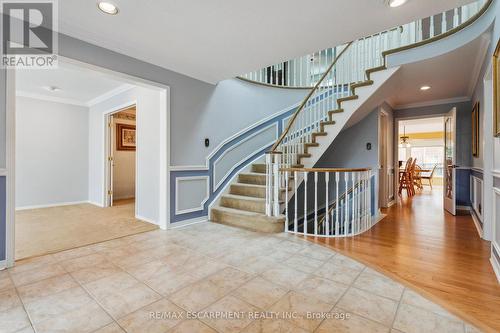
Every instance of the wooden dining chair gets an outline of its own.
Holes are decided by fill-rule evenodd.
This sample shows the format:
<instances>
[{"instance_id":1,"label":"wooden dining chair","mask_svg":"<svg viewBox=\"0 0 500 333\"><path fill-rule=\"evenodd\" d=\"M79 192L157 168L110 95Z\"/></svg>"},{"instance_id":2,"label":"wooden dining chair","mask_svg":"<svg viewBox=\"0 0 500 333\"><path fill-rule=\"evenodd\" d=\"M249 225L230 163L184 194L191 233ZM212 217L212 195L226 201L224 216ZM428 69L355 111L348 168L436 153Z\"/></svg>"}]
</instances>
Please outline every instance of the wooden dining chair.
<instances>
[{"instance_id":1,"label":"wooden dining chair","mask_svg":"<svg viewBox=\"0 0 500 333\"><path fill-rule=\"evenodd\" d=\"M414 171L413 172L414 186L421 190L423 189L422 178L422 169L419 165L415 165Z\"/></svg>"},{"instance_id":2,"label":"wooden dining chair","mask_svg":"<svg viewBox=\"0 0 500 333\"><path fill-rule=\"evenodd\" d=\"M437 164L435 164L432 169L431 173L428 175L421 176L422 181L423 180L427 180L429 185L432 191L432 181L435 171L437 167ZM422 185L424 185L423 183Z\"/></svg>"},{"instance_id":3,"label":"wooden dining chair","mask_svg":"<svg viewBox=\"0 0 500 333\"><path fill-rule=\"evenodd\" d=\"M399 190L398 192L401 196L403 189L406 189L408 197L412 195L411 187L412 175L411 177L413 160L411 157L407 160L405 167L405 170L401 173L399 181Z\"/></svg>"}]
</instances>

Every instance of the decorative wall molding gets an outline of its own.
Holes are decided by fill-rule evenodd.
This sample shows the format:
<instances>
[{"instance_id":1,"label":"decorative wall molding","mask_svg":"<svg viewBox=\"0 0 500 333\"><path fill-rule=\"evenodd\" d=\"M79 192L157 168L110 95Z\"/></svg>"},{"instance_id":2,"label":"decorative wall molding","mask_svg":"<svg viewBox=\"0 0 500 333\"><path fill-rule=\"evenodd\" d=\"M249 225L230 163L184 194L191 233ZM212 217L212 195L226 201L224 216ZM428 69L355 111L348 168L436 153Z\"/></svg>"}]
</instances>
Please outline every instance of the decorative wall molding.
<instances>
[{"instance_id":1,"label":"decorative wall molding","mask_svg":"<svg viewBox=\"0 0 500 333\"><path fill-rule=\"evenodd\" d=\"M274 127L275 131L275 135L272 141L268 142L264 145L253 151L250 155L253 155L258 152L273 144L277 139L279 135L279 128L277 123L273 123L257 131L251 135L240 141L234 144L229 148L222 153L214 162L213 179L214 177L213 191L216 191L226 180L229 176L238 166L238 164L233 165L229 170L225 172L224 176L215 184L215 179L217 179L217 165L223 158L237 147L254 138Z\"/></svg>"},{"instance_id":2,"label":"decorative wall molding","mask_svg":"<svg viewBox=\"0 0 500 333\"><path fill-rule=\"evenodd\" d=\"M0 176L7 176L7 169L1 168L0 169Z\"/></svg>"},{"instance_id":3,"label":"decorative wall molding","mask_svg":"<svg viewBox=\"0 0 500 333\"><path fill-rule=\"evenodd\" d=\"M493 177L498 178L500 178L500 170L493 170L491 171L493 176Z\"/></svg>"},{"instance_id":4,"label":"decorative wall molding","mask_svg":"<svg viewBox=\"0 0 500 333\"><path fill-rule=\"evenodd\" d=\"M187 177L177 177L175 183L175 214L178 215L185 214L193 212L202 211L204 210L204 205L209 198L210 194L210 176L189 176ZM179 204L180 192L179 194L180 183L183 182L195 181L196 180L205 180L206 184L206 194L204 198L200 203L199 206L189 208L180 210Z\"/></svg>"},{"instance_id":5,"label":"decorative wall molding","mask_svg":"<svg viewBox=\"0 0 500 333\"><path fill-rule=\"evenodd\" d=\"M499 283L500 283L500 247L496 242L492 242L491 255L490 262L492 265L495 274Z\"/></svg>"},{"instance_id":6,"label":"decorative wall molding","mask_svg":"<svg viewBox=\"0 0 500 333\"><path fill-rule=\"evenodd\" d=\"M471 97L467 96L460 96L462 97L457 97L453 98L436 100L424 102L414 103L399 105L395 105L394 108L396 110L408 109L413 108L425 107L429 106L446 104L455 103L466 102L471 100Z\"/></svg>"}]
</instances>

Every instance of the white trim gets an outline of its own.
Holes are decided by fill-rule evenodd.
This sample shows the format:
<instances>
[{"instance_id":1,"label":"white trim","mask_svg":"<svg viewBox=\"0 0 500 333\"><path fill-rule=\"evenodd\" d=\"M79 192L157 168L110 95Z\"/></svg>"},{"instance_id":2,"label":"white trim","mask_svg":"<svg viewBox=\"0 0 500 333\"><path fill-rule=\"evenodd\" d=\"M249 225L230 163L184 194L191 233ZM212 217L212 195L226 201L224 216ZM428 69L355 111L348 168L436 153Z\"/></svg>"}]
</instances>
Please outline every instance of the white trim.
<instances>
[{"instance_id":1,"label":"white trim","mask_svg":"<svg viewBox=\"0 0 500 333\"><path fill-rule=\"evenodd\" d=\"M392 200L387 204L387 208L389 208L398 202L397 201L397 200L394 199Z\"/></svg>"},{"instance_id":2,"label":"white trim","mask_svg":"<svg viewBox=\"0 0 500 333\"><path fill-rule=\"evenodd\" d=\"M75 99L65 98L53 96L49 96L41 94L36 93L32 93L24 91L16 91L16 97L21 97L34 99L46 101L56 103L68 104L71 105L83 107L87 107L86 103Z\"/></svg>"},{"instance_id":3,"label":"white trim","mask_svg":"<svg viewBox=\"0 0 500 333\"><path fill-rule=\"evenodd\" d=\"M493 251L496 251L500 256L500 250L496 243L494 242L492 242L492 247L491 251L492 251L490 259L490 263L491 263L495 274L499 283L500 283L500 261L499 263L496 259L496 257L493 253Z\"/></svg>"},{"instance_id":4,"label":"white trim","mask_svg":"<svg viewBox=\"0 0 500 333\"><path fill-rule=\"evenodd\" d=\"M207 171L209 168L207 166L203 165L190 165L186 166L171 166L169 167L170 171Z\"/></svg>"},{"instance_id":5,"label":"white trim","mask_svg":"<svg viewBox=\"0 0 500 333\"><path fill-rule=\"evenodd\" d=\"M159 224L155 221L150 219L136 214L135 217L135 219L141 220L141 221L156 225L157 225Z\"/></svg>"},{"instance_id":6,"label":"white trim","mask_svg":"<svg viewBox=\"0 0 500 333\"><path fill-rule=\"evenodd\" d=\"M110 183L112 188L112 183L109 176L111 172L110 168L110 164L108 158L112 153L111 149L112 142L109 142L110 135L109 134L110 128L107 123L111 121L110 117L114 114L138 104L137 103L137 99L135 98L131 100L107 110L102 113L104 125L103 128L104 147L103 151L104 155L103 157L104 163L103 173L104 171L103 180L103 186L101 194L102 207L110 207L111 203L108 199L108 186ZM136 195L137 198L137 158L134 160L136 173L135 176L136 181L135 185ZM136 200L134 210L137 211L137 206L138 204ZM113 188L109 189L113 191Z\"/></svg>"},{"instance_id":7,"label":"white trim","mask_svg":"<svg viewBox=\"0 0 500 333\"><path fill-rule=\"evenodd\" d=\"M221 160L229 153L237 147L240 146L244 143L264 132L275 127L275 132L276 136L273 140L260 147L249 155L249 157L253 155L272 144L276 141L279 135L279 128L277 123L273 123L268 126L254 133L243 140L236 143L229 148L225 151L214 161L213 166L214 164L213 171L213 179L214 179L212 192L213 191L214 193L227 178L240 164L236 164L226 172L219 182L215 185L216 175L217 171L216 164Z\"/></svg>"},{"instance_id":8,"label":"white trim","mask_svg":"<svg viewBox=\"0 0 500 333\"><path fill-rule=\"evenodd\" d=\"M81 200L83 201L63 202L49 204L37 205L24 206L16 207L16 211L28 210L32 209L36 209L49 208L54 207L75 205L89 203L89 204L91 203L87 200Z\"/></svg>"},{"instance_id":9,"label":"white trim","mask_svg":"<svg viewBox=\"0 0 500 333\"><path fill-rule=\"evenodd\" d=\"M125 83L103 94L92 99L85 103L84 102L85 106L90 107L107 100L113 97L125 92L134 88L134 86L130 84Z\"/></svg>"},{"instance_id":10,"label":"white trim","mask_svg":"<svg viewBox=\"0 0 500 333\"><path fill-rule=\"evenodd\" d=\"M7 169L1 168L0 171L0 176L7 176Z\"/></svg>"},{"instance_id":11,"label":"white trim","mask_svg":"<svg viewBox=\"0 0 500 333\"><path fill-rule=\"evenodd\" d=\"M15 152L16 102L15 92L16 86L16 74L15 69L7 69L6 72L6 169L7 171L6 178L6 254L5 263L7 267L11 267L14 265L15 257L15 171Z\"/></svg>"},{"instance_id":12,"label":"white trim","mask_svg":"<svg viewBox=\"0 0 500 333\"><path fill-rule=\"evenodd\" d=\"M453 98L436 100L423 102L413 103L407 104L397 105L393 108L396 110L399 110L413 108L425 107L429 106L447 104L464 102L469 101L472 99L468 96L460 96L462 97L457 97ZM425 116L428 117L430 116Z\"/></svg>"},{"instance_id":13,"label":"white trim","mask_svg":"<svg viewBox=\"0 0 500 333\"><path fill-rule=\"evenodd\" d=\"M210 194L210 176L188 176L186 177L177 177L175 187L175 215L185 214L198 211L202 211L204 209L204 205L209 198ZM181 181L191 181L194 180L206 180L206 194L205 198L201 202L199 207L194 207L186 209L180 210L179 207L179 185Z\"/></svg>"},{"instance_id":14,"label":"white trim","mask_svg":"<svg viewBox=\"0 0 500 333\"><path fill-rule=\"evenodd\" d=\"M484 173L484 169L483 168L475 167L471 167L471 170L481 173Z\"/></svg>"},{"instance_id":15,"label":"white trim","mask_svg":"<svg viewBox=\"0 0 500 333\"><path fill-rule=\"evenodd\" d=\"M474 95L474 91L479 79L481 69L485 60L490 42L490 34L480 36L480 40L479 51L476 57L471 77L471 79L469 79L468 94L470 96Z\"/></svg>"},{"instance_id":16,"label":"white trim","mask_svg":"<svg viewBox=\"0 0 500 333\"><path fill-rule=\"evenodd\" d=\"M476 213L475 210L471 209L471 215L475 226L478 233L481 238L483 237L483 231L480 222L476 217Z\"/></svg>"},{"instance_id":17,"label":"white trim","mask_svg":"<svg viewBox=\"0 0 500 333\"><path fill-rule=\"evenodd\" d=\"M7 264L6 260L2 260L1 262L0 260L0 270L3 270L7 268Z\"/></svg>"},{"instance_id":18,"label":"white trim","mask_svg":"<svg viewBox=\"0 0 500 333\"><path fill-rule=\"evenodd\" d=\"M172 223L169 225L169 229L177 229L185 227L196 224L204 223L209 221L208 216L203 216L201 217L195 218L181 221L181 222Z\"/></svg>"},{"instance_id":19,"label":"white trim","mask_svg":"<svg viewBox=\"0 0 500 333\"><path fill-rule=\"evenodd\" d=\"M102 204L94 201L88 201L88 203L101 208L105 208L106 207L102 206Z\"/></svg>"},{"instance_id":20,"label":"white trim","mask_svg":"<svg viewBox=\"0 0 500 333\"><path fill-rule=\"evenodd\" d=\"M491 172L494 178L500 178L500 170L496 169L494 170L491 171Z\"/></svg>"},{"instance_id":21,"label":"white trim","mask_svg":"<svg viewBox=\"0 0 500 333\"><path fill-rule=\"evenodd\" d=\"M470 212L471 211L471 207L469 206L460 205L456 205L456 209L458 212L458 210L462 211L466 211Z\"/></svg>"}]
</instances>

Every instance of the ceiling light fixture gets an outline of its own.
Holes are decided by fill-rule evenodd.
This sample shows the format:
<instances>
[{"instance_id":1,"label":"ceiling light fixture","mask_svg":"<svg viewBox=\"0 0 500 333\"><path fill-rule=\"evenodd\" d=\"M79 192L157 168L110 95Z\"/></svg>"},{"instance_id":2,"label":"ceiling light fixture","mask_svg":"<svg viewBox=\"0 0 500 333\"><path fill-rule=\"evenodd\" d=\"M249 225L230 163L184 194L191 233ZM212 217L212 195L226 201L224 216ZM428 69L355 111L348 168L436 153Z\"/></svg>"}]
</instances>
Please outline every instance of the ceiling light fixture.
<instances>
[{"instance_id":1,"label":"ceiling light fixture","mask_svg":"<svg viewBox=\"0 0 500 333\"><path fill-rule=\"evenodd\" d=\"M118 14L119 11L117 6L114 4L110 2L104 1L99 1L97 4L98 8L103 12L110 15L114 15Z\"/></svg>"},{"instance_id":2,"label":"ceiling light fixture","mask_svg":"<svg viewBox=\"0 0 500 333\"><path fill-rule=\"evenodd\" d=\"M431 89L431 87L427 85L425 85L421 87L420 90L422 91L426 91L430 89Z\"/></svg>"},{"instance_id":3,"label":"ceiling light fixture","mask_svg":"<svg viewBox=\"0 0 500 333\"><path fill-rule=\"evenodd\" d=\"M59 87L55 86L49 86L45 87L45 89L51 92L56 92L62 90Z\"/></svg>"},{"instance_id":4,"label":"ceiling light fixture","mask_svg":"<svg viewBox=\"0 0 500 333\"><path fill-rule=\"evenodd\" d=\"M400 136L400 139L399 148L410 148L411 146L410 142L409 141L410 137L406 135L405 129L405 125L404 127L404 131L403 136Z\"/></svg>"},{"instance_id":5,"label":"ceiling light fixture","mask_svg":"<svg viewBox=\"0 0 500 333\"><path fill-rule=\"evenodd\" d=\"M393 8L401 6L407 2L409 0L388 0L388 5Z\"/></svg>"}]
</instances>

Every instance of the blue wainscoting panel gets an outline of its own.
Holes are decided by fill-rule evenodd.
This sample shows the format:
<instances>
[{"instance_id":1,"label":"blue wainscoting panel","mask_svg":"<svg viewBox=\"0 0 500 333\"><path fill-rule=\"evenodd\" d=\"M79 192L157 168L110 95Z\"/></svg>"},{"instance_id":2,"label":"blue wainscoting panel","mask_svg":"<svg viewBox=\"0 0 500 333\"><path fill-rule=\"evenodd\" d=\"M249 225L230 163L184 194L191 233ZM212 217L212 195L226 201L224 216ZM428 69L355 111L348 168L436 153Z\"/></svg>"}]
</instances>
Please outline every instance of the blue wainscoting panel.
<instances>
[{"instance_id":1,"label":"blue wainscoting panel","mask_svg":"<svg viewBox=\"0 0 500 333\"><path fill-rule=\"evenodd\" d=\"M456 169L456 204L460 206L471 206L470 199L470 181L471 169Z\"/></svg>"},{"instance_id":2,"label":"blue wainscoting panel","mask_svg":"<svg viewBox=\"0 0 500 333\"><path fill-rule=\"evenodd\" d=\"M5 260L6 258L6 177L0 177L0 261Z\"/></svg>"}]
</instances>

